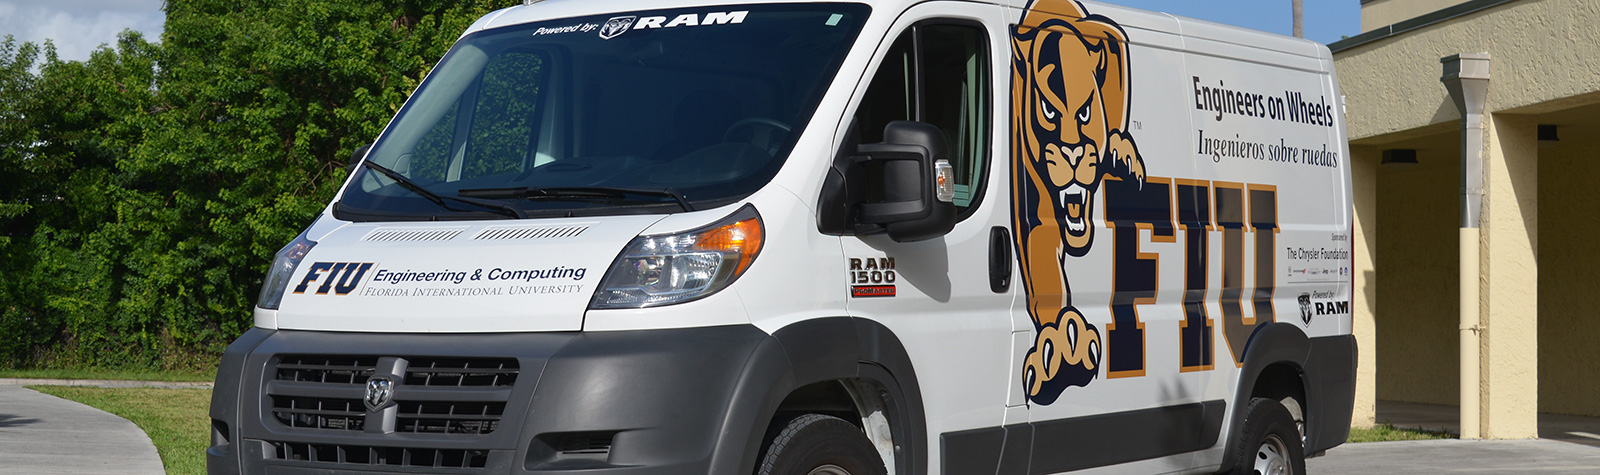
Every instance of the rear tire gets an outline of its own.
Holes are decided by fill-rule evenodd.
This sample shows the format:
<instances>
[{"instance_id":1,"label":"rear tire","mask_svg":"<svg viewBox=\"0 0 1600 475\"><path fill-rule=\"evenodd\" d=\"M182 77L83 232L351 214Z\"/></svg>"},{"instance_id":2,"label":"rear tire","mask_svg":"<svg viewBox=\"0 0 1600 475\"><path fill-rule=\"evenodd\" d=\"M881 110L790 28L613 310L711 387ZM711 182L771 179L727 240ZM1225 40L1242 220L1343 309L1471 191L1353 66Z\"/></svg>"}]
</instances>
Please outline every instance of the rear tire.
<instances>
[{"instance_id":1,"label":"rear tire","mask_svg":"<svg viewBox=\"0 0 1600 475\"><path fill-rule=\"evenodd\" d=\"M860 429L850 423L836 417L817 414L807 414L792 420L772 439L757 471L757 475L886 475L887 471L878 452Z\"/></svg>"},{"instance_id":2,"label":"rear tire","mask_svg":"<svg viewBox=\"0 0 1600 475\"><path fill-rule=\"evenodd\" d=\"M1246 410L1246 416L1233 445L1233 453L1229 454L1228 466L1232 467L1231 475L1306 475L1303 442L1295 422L1288 410L1279 401L1263 398L1253 398Z\"/></svg>"}]
</instances>

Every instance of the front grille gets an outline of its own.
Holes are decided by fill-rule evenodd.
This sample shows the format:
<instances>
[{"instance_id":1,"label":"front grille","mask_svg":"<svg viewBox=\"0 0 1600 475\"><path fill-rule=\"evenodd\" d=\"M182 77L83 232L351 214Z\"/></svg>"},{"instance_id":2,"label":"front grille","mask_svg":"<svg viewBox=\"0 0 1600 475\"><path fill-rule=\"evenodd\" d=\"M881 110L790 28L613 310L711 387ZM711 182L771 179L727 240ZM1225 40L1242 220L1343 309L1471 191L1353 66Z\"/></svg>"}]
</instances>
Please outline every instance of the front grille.
<instances>
[{"instance_id":1,"label":"front grille","mask_svg":"<svg viewBox=\"0 0 1600 475\"><path fill-rule=\"evenodd\" d=\"M279 460L315 462L333 464L402 467L413 467L437 469L462 469L485 468L489 457L487 450L398 447L383 447L360 445L330 444L318 444L282 441L267 441L274 449L270 456Z\"/></svg>"},{"instance_id":2,"label":"front grille","mask_svg":"<svg viewBox=\"0 0 1600 475\"><path fill-rule=\"evenodd\" d=\"M302 355L284 355L279 357L268 374L272 375L265 392L271 402L270 417L284 427L311 430L361 432L370 426L393 427L396 433L437 434L452 436L482 436L497 430L506 410L506 400L521 371L515 358L460 358ZM394 411L369 412L365 404L366 384L373 376L394 374ZM394 417L392 426L384 422L385 417ZM404 367L403 375L395 373Z\"/></svg>"},{"instance_id":3,"label":"front grille","mask_svg":"<svg viewBox=\"0 0 1600 475\"><path fill-rule=\"evenodd\" d=\"M481 403L463 402L400 402L398 409L396 432L460 434L488 434L497 429L506 404L502 402Z\"/></svg>"},{"instance_id":4,"label":"front grille","mask_svg":"<svg viewBox=\"0 0 1600 475\"><path fill-rule=\"evenodd\" d=\"M420 358L411 361L407 369L405 384L415 386L501 387L513 386L520 371L516 360L508 358L502 359L479 358L475 359L453 358Z\"/></svg>"},{"instance_id":5,"label":"front grille","mask_svg":"<svg viewBox=\"0 0 1600 475\"><path fill-rule=\"evenodd\" d=\"M360 400L352 399L281 396L272 396L273 416L279 423L292 428L303 428L358 431L363 430L365 421L365 408Z\"/></svg>"},{"instance_id":6,"label":"front grille","mask_svg":"<svg viewBox=\"0 0 1600 475\"><path fill-rule=\"evenodd\" d=\"M290 355L281 357L275 371L275 379L281 381L310 382L337 384L363 384L373 375L378 358L373 357Z\"/></svg>"}]
</instances>

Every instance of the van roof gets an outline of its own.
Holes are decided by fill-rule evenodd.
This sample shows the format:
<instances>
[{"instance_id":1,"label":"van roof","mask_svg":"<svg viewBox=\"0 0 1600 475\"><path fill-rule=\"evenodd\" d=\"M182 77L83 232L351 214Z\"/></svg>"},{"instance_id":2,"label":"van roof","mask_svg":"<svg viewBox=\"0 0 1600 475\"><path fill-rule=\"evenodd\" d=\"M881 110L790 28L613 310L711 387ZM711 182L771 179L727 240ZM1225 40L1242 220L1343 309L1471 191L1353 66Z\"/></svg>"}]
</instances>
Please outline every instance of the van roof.
<instances>
[{"instance_id":1,"label":"van roof","mask_svg":"<svg viewBox=\"0 0 1600 475\"><path fill-rule=\"evenodd\" d=\"M1229 25L1089 0L1080 0L1090 12L1111 17L1128 29L1161 32L1184 37L1331 61L1332 57L1326 46L1314 41ZM482 17L463 33L467 34L485 29L559 18L645 10L759 3L774 3L745 0L697 0L691 3L684 0L610 0L603 2L588 0L539 0L532 4L515 6L496 11ZM862 3L870 5L877 12L902 10L926 0L823 0L834 3ZM1037 1L1033 0L961 0L966 1L1003 5L1020 11Z\"/></svg>"}]
</instances>

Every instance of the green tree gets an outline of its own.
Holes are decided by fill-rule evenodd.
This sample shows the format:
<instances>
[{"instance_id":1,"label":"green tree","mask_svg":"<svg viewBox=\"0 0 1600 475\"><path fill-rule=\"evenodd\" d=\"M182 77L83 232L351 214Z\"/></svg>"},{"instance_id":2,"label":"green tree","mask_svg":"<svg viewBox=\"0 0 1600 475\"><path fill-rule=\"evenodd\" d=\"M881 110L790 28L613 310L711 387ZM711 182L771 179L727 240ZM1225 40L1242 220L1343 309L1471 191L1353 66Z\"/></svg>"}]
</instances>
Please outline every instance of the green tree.
<instances>
[{"instance_id":1,"label":"green tree","mask_svg":"<svg viewBox=\"0 0 1600 475\"><path fill-rule=\"evenodd\" d=\"M0 199L0 223L5 224L0 249L5 258L0 270L8 277L0 285L4 313L0 315L0 330L7 338L0 348L13 357L12 362L52 350L46 344L66 342L94 348L109 335L149 330L107 324L117 292L117 261L122 255L117 219L110 211L121 190L115 164L140 131L117 126L127 115L140 113L151 104L155 48L135 31L122 34L116 46L98 49L85 62L61 62L49 44L42 48L29 44L4 48L5 73L3 125L0 130L6 148L0 154L0 174L6 182Z\"/></svg>"},{"instance_id":2,"label":"green tree","mask_svg":"<svg viewBox=\"0 0 1600 475\"><path fill-rule=\"evenodd\" d=\"M0 332L5 332L0 365L64 364L110 366L209 365L214 354L251 325L253 303L271 256L314 218L345 179L348 154L373 139L466 26L491 10L519 3L515 0L369 2L357 0L168 0L166 28L158 45L129 32L85 62L37 61L41 48L8 40L0 49L0 188Z\"/></svg>"},{"instance_id":3,"label":"green tree","mask_svg":"<svg viewBox=\"0 0 1600 475\"><path fill-rule=\"evenodd\" d=\"M35 201L40 197L33 177L38 166L33 145L37 140L37 133L29 126L26 112L36 78L32 70L39 53L38 47L30 43L19 44L8 34L0 44L0 355L9 356L23 353L33 346L49 339L53 332L37 313L32 311L33 303L26 300L23 281L30 277L27 272L29 254L23 250L28 235L26 221Z\"/></svg>"}]
</instances>

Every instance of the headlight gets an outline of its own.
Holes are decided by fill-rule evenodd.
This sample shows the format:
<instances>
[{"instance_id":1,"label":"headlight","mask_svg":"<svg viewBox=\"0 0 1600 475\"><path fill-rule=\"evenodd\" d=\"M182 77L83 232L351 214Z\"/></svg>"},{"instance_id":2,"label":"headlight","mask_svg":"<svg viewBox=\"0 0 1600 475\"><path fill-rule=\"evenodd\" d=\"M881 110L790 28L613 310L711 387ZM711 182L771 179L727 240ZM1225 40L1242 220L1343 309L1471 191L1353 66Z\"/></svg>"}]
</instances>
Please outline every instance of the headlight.
<instances>
[{"instance_id":1,"label":"headlight","mask_svg":"<svg viewBox=\"0 0 1600 475\"><path fill-rule=\"evenodd\" d=\"M316 243L307 239L303 232L286 246L278 251L265 279L259 296L257 306L261 308L275 310L279 308L283 296L288 282L298 265Z\"/></svg>"},{"instance_id":2,"label":"headlight","mask_svg":"<svg viewBox=\"0 0 1600 475\"><path fill-rule=\"evenodd\" d=\"M636 237L610 268L591 305L591 309L641 308L686 302L712 294L734 281L748 268L762 247L763 227L759 216L754 207L747 205L727 218L706 227L677 234Z\"/></svg>"}]
</instances>

